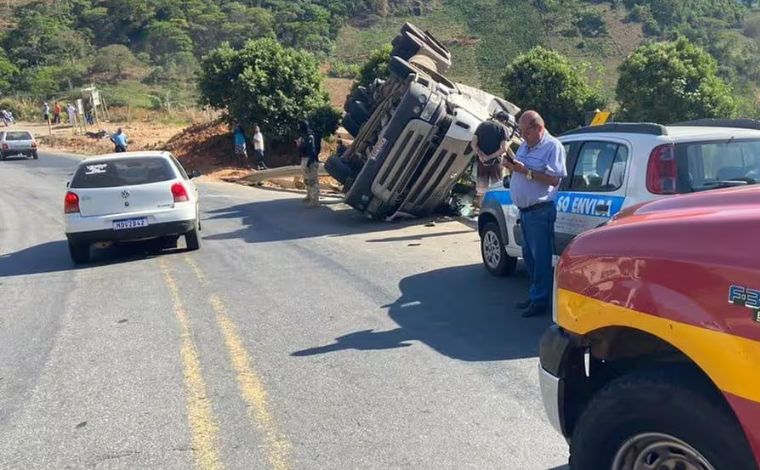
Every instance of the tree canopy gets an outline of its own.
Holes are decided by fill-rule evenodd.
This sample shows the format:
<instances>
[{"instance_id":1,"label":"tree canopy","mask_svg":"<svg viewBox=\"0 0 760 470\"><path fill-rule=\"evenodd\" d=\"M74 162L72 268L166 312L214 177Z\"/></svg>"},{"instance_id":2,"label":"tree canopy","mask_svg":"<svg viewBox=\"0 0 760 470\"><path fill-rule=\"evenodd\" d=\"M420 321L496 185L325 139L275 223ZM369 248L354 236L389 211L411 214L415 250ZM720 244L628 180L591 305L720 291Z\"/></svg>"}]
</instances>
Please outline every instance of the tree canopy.
<instances>
[{"instance_id":1,"label":"tree canopy","mask_svg":"<svg viewBox=\"0 0 760 470\"><path fill-rule=\"evenodd\" d=\"M559 53L540 47L535 47L526 53L517 57L508 67L502 80L502 84L506 99L519 104L524 109L533 109L539 112L545 120L548 129L555 134L583 125L586 112L603 107L605 103L599 92L585 82L580 71Z\"/></svg>"},{"instance_id":2,"label":"tree canopy","mask_svg":"<svg viewBox=\"0 0 760 470\"><path fill-rule=\"evenodd\" d=\"M721 118L732 117L735 112L736 104L727 85L716 75L717 69L716 61L706 52L683 37L675 41L654 43L641 46L620 66L620 76L616 92L621 109L620 114L621 119L636 121L650 121L663 123L700 118Z\"/></svg>"}]
</instances>

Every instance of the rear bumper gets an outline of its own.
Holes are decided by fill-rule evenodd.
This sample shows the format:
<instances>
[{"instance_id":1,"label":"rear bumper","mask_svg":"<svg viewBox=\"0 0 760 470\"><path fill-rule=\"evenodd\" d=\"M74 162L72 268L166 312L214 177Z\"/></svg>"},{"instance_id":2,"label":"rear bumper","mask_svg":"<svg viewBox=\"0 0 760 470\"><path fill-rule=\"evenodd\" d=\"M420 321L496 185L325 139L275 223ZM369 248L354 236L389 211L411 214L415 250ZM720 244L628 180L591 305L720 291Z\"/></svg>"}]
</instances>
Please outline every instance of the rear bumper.
<instances>
[{"instance_id":1,"label":"rear bumper","mask_svg":"<svg viewBox=\"0 0 760 470\"><path fill-rule=\"evenodd\" d=\"M132 241L162 237L163 236L176 236L185 234L194 228L195 224L195 220L180 221L155 224L144 227L120 230L104 230L70 233L66 233L67 239L72 242L87 242L91 243L113 241Z\"/></svg>"},{"instance_id":2,"label":"rear bumper","mask_svg":"<svg viewBox=\"0 0 760 470\"><path fill-rule=\"evenodd\" d=\"M30 149L17 149L3 150L1 151L2 155L7 157L12 156L20 155L29 156L33 156L37 154L37 149L28 148Z\"/></svg>"}]
</instances>

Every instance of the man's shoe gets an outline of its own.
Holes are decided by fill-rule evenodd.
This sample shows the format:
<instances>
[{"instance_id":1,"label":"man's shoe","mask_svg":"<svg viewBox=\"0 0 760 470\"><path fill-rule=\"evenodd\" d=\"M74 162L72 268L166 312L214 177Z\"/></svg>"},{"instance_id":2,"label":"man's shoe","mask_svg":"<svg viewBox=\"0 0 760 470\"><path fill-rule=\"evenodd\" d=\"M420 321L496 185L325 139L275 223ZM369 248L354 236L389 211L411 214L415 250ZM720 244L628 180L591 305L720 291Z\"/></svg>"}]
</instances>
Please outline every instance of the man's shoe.
<instances>
[{"instance_id":1,"label":"man's shoe","mask_svg":"<svg viewBox=\"0 0 760 470\"><path fill-rule=\"evenodd\" d=\"M516 303L515 306L516 308L521 310L526 309L531 305L531 301L532 300L528 299L527 300Z\"/></svg>"},{"instance_id":2,"label":"man's shoe","mask_svg":"<svg viewBox=\"0 0 760 470\"><path fill-rule=\"evenodd\" d=\"M544 305L537 304L533 304L520 314L523 317L530 317L543 315L548 313L548 306Z\"/></svg>"}]
</instances>

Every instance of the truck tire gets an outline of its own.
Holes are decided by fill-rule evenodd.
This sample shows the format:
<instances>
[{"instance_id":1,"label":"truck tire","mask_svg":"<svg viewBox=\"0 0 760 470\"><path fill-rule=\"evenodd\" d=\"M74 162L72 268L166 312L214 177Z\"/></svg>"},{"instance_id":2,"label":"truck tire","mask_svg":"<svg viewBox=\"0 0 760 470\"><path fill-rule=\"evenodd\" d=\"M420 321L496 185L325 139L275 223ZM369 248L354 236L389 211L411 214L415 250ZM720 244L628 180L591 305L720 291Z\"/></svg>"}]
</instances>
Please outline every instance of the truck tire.
<instances>
[{"instance_id":1,"label":"truck tire","mask_svg":"<svg viewBox=\"0 0 760 470\"><path fill-rule=\"evenodd\" d=\"M369 119L371 113L365 103L357 100L354 100L348 103L348 113L354 121L356 123L360 126Z\"/></svg>"},{"instance_id":2,"label":"truck tire","mask_svg":"<svg viewBox=\"0 0 760 470\"><path fill-rule=\"evenodd\" d=\"M481 234L481 254L484 265L490 274L499 277L504 277L512 275L516 268L517 258L507 255L499 226L496 222L491 222L486 224Z\"/></svg>"},{"instance_id":3,"label":"truck tire","mask_svg":"<svg viewBox=\"0 0 760 470\"><path fill-rule=\"evenodd\" d=\"M342 120L342 126L352 137L356 137L359 133L361 126L355 122L352 118L350 114L346 114Z\"/></svg>"},{"instance_id":4,"label":"truck tire","mask_svg":"<svg viewBox=\"0 0 760 470\"><path fill-rule=\"evenodd\" d=\"M436 69L443 74L450 66L451 61L450 52L443 46L428 35L423 38L409 32L405 32L396 36L392 42L393 46L391 56L398 56L406 60L408 60L415 55L425 55L434 60L437 65Z\"/></svg>"},{"instance_id":5,"label":"truck tire","mask_svg":"<svg viewBox=\"0 0 760 470\"><path fill-rule=\"evenodd\" d=\"M758 469L746 439L737 421L719 393L698 373L684 367L664 367L659 369L642 369L615 379L596 394L581 415L572 435L570 447L570 465L572 470L640 468L636 466L613 466L613 463L643 461L648 463L647 468L707 468L741 470ZM657 465L664 456L670 456L669 465ZM681 462L701 462L692 467Z\"/></svg>"},{"instance_id":6,"label":"truck tire","mask_svg":"<svg viewBox=\"0 0 760 470\"><path fill-rule=\"evenodd\" d=\"M340 183L345 186L346 182L350 179L355 178L356 174L348 164L338 155L331 155L325 162L324 167L328 174L334 178Z\"/></svg>"},{"instance_id":7,"label":"truck tire","mask_svg":"<svg viewBox=\"0 0 760 470\"><path fill-rule=\"evenodd\" d=\"M367 104L371 102L371 98L370 93L367 88L360 86L355 90L349 94L346 100L343 108L345 112L350 112L349 108L350 104L354 101L358 101L363 102Z\"/></svg>"},{"instance_id":8,"label":"truck tire","mask_svg":"<svg viewBox=\"0 0 760 470\"><path fill-rule=\"evenodd\" d=\"M79 264L86 263L90 261L90 244L86 242L76 242L68 241L68 247L71 259L75 264Z\"/></svg>"},{"instance_id":9,"label":"truck tire","mask_svg":"<svg viewBox=\"0 0 760 470\"><path fill-rule=\"evenodd\" d=\"M417 73L419 71L415 67L406 60L398 56L393 56L389 64L389 71L395 76L402 80L406 79L408 75L413 73Z\"/></svg>"}]
</instances>

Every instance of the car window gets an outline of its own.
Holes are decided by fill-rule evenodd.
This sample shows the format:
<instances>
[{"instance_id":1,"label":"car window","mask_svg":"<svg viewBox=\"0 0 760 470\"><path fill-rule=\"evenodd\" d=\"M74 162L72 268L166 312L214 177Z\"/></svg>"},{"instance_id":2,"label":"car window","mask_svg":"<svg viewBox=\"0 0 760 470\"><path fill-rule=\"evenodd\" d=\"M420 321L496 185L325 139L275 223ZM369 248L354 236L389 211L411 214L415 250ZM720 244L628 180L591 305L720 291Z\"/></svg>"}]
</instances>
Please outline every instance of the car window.
<instances>
[{"instance_id":1,"label":"car window","mask_svg":"<svg viewBox=\"0 0 760 470\"><path fill-rule=\"evenodd\" d=\"M175 174L166 158L142 157L135 158L117 158L85 164L79 167L71 183L71 188L100 188L147 184L175 179Z\"/></svg>"},{"instance_id":2,"label":"car window","mask_svg":"<svg viewBox=\"0 0 760 470\"><path fill-rule=\"evenodd\" d=\"M185 170L181 164L174 156L170 154L170 158L173 163L181 176L185 180L189 180L189 178Z\"/></svg>"},{"instance_id":3,"label":"car window","mask_svg":"<svg viewBox=\"0 0 760 470\"><path fill-rule=\"evenodd\" d=\"M615 191L623 186L629 156L627 147L618 143L593 141L584 143L580 149L575 165L569 187L570 190L581 191L593 191L602 192Z\"/></svg>"},{"instance_id":4,"label":"car window","mask_svg":"<svg viewBox=\"0 0 760 470\"><path fill-rule=\"evenodd\" d=\"M733 140L726 142L695 142L678 144L679 164L685 163L688 181L687 186L692 191L697 191L711 189L734 182L745 182L749 184L755 184L760 182L760 139L739 141Z\"/></svg>"},{"instance_id":5,"label":"car window","mask_svg":"<svg viewBox=\"0 0 760 470\"><path fill-rule=\"evenodd\" d=\"M32 135L28 132L11 131L6 133L5 140L8 141L14 141L33 140Z\"/></svg>"}]
</instances>

